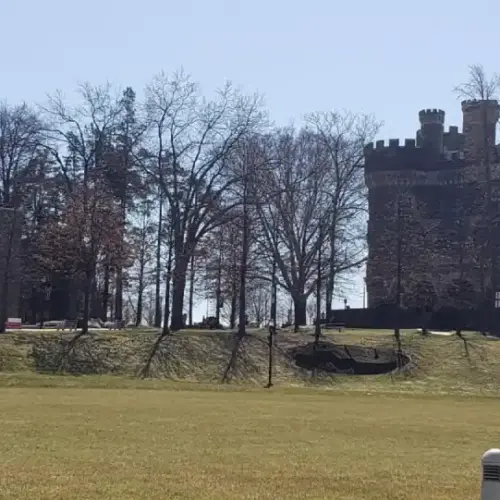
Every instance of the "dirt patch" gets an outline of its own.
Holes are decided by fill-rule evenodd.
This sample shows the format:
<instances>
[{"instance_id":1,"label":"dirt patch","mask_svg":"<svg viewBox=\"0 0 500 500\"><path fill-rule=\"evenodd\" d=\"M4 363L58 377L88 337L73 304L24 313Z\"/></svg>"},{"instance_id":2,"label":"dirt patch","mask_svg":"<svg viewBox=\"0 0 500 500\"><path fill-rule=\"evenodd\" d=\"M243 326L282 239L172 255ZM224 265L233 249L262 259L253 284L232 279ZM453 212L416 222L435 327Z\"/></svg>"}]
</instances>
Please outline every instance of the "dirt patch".
<instances>
[{"instance_id":1,"label":"dirt patch","mask_svg":"<svg viewBox=\"0 0 500 500\"><path fill-rule=\"evenodd\" d=\"M340 345L325 341L321 341L317 344L312 342L305 345L291 348L288 352L293 358L298 367L308 370L319 370L324 372L354 375L376 375L390 373L407 366L410 360L408 356L387 347L372 347L357 345Z\"/></svg>"}]
</instances>

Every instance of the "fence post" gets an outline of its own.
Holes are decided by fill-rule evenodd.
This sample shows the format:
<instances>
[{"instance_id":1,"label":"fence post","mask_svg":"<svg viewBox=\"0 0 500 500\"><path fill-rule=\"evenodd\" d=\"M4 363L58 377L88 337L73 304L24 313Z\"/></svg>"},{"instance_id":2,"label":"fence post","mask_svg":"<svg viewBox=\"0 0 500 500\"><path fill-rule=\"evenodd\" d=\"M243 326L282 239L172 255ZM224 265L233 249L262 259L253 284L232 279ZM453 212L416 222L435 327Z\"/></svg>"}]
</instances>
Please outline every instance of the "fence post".
<instances>
[{"instance_id":1,"label":"fence post","mask_svg":"<svg viewBox=\"0 0 500 500\"><path fill-rule=\"evenodd\" d=\"M482 470L481 493L481 500L500 500L500 449L490 449L484 453L481 459Z\"/></svg>"}]
</instances>

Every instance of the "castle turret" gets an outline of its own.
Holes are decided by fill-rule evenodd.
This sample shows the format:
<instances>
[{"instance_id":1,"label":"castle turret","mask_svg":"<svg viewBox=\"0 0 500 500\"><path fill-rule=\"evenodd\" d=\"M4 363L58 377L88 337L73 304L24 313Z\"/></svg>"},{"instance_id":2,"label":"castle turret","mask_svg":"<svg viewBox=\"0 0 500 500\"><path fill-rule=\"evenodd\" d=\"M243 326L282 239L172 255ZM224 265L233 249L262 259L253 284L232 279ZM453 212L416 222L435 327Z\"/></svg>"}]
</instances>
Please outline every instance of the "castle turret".
<instances>
[{"instance_id":1,"label":"castle turret","mask_svg":"<svg viewBox=\"0 0 500 500\"><path fill-rule=\"evenodd\" d=\"M421 127L417 134L417 144L422 147L431 150L439 155L443 152L443 139L444 131L445 111L438 109L427 109L419 111L419 118Z\"/></svg>"},{"instance_id":2,"label":"castle turret","mask_svg":"<svg viewBox=\"0 0 500 500\"><path fill-rule=\"evenodd\" d=\"M487 157L485 150L491 151L495 145L496 135L496 125L499 118L499 105L497 100L467 100L462 102L463 122L463 133L465 137L464 153L467 159L477 162L485 161Z\"/></svg>"},{"instance_id":3,"label":"castle turret","mask_svg":"<svg viewBox=\"0 0 500 500\"><path fill-rule=\"evenodd\" d=\"M397 139L381 140L367 144L364 149L364 165L365 183L368 189L368 212L366 280L369 307L390 306L400 302L409 309L420 308L415 301L418 295L418 303L435 304L437 308L450 306L450 290L455 290L457 281L466 282L472 297L480 297L484 284L483 270L479 269L477 264L483 257L484 242L476 237L477 232L483 229L484 190L485 168L471 168L471 161L464 157L465 140L470 151L475 154L484 150L484 135L493 148L495 140L495 127L500 111L496 100L481 103L468 101L462 104L464 115L464 134L460 133L458 127L451 127L444 133L445 112L438 109L426 109L419 112L420 127L417 133L417 145L412 138L400 143ZM500 160L500 146L496 157L491 156L492 164ZM402 287L402 297L397 294ZM500 188L494 191L497 197Z\"/></svg>"}]
</instances>

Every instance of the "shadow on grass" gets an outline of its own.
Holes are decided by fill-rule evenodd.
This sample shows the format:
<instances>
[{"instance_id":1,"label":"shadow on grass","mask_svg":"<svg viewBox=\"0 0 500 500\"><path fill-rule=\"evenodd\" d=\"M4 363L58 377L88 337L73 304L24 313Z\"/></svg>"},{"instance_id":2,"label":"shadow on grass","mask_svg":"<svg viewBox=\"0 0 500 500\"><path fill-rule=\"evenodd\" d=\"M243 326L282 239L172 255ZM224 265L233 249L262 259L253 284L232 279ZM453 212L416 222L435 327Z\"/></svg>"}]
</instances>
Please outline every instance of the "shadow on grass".
<instances>
[{"instance_id":1,"label":"shadow on grass","mask_svg":"<svg viewBox=\"0 0 500 500\"><path fill-rule=\"evenodd\" d=\"M465 357L470 368L475 369L477 368L477 365L475 357L477 357L481 363L487 361L487 358L485 354L484 345L479 342L475 342L462 335L459 331L456 335L458 339L462 341L464 352Z\"/></svg>"},{"instance_id":2,"label":"shadow on grass","mask_svg":"<svg viewBox=\"0 0 500 500\"><path fill-rule=\"evenodd\" d=\"M230 357L227 363L225 368L221 379L221 383L228 383L231 377L236 369L237 360L240 353L240 347L242 346L243 340L247 335L234 334L232 339L233 343L233 348L232 346Z\"/></svg>"},{"instance_id":3,"label":"shadow on grass","mask_svg":"<svg viewBox=\"0 0 500 500\"><path fill-rule=\"evenodd\" d=\"M74 351L78 342L87 333L79 332L72 337L68 343L65 349L63 347L58 367L58 373L63 373L65 365L70 358Z\"/></svg>"},{"instance_id":4,"label":"shadow on grass","mask_svg":"<svg viewBox=\"0 0 500 500\"><path fill-rule=\"evenodd\" d=\"M150 378L152 375L151 370L152 364L154 359L159 356L161 349L163 341L172 336L170 333L164 334L165 333L160 333L157 338L152 347L148 355L145 363L143 367L140 372L141 378Z\"/></svg>"},{"instance_id":5,"label":"shadow on grass","mask_svg":"<svg viewBox=\"0 0 500 500\"><path fill-rule=\"evenodd\" d=\"M235 378L242 380L247 379L256 381L260 380L264 372L267 372L267 351L261 351L255 348L258 346L257 339L262 340L258 335L247 333L243 335L236 333L228 338L229 341L226 347L226 351L230 351L229 358L225 366L221 380L222 383L226 383Z\"/></svg>"}]
</instances>

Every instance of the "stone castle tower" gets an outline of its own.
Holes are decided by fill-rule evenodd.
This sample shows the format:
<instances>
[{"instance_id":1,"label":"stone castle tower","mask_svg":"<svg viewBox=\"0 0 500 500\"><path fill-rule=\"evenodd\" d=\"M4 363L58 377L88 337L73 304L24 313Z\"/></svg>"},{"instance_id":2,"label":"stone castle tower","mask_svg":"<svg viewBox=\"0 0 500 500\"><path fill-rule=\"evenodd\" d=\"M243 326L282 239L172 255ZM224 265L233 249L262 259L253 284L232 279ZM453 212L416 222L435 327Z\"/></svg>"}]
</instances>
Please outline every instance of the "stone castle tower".
<instances>
[{"instance_id":1,"label":"stone castle tower","mask_svg":"<svg viewBox=\"0 0 500 500\"><path fill-rule=\"evenodd\" d=\"M460 285L472 297L478 297L491 283L491 263L485 251L485 236L495 232L494 228L484 226L486 179L491 174L493 190L492 202L496 213L500 213L500 188L495 187L495 182L500 182L499 150L495 144L496 125L499 117L498 101L462 101L463 122L462 133L456 125L445 131L445 112L438 109L426 109L419 112L420 127L414 139L406 139L403 145L396 139L368 144L365 148L365 181L369 191L368 256L366 281L369 307L396 303L396 294L400 296L402 306L413 307L417 297L438 306L448 305Z\"/></svg>"}]
</instances>

